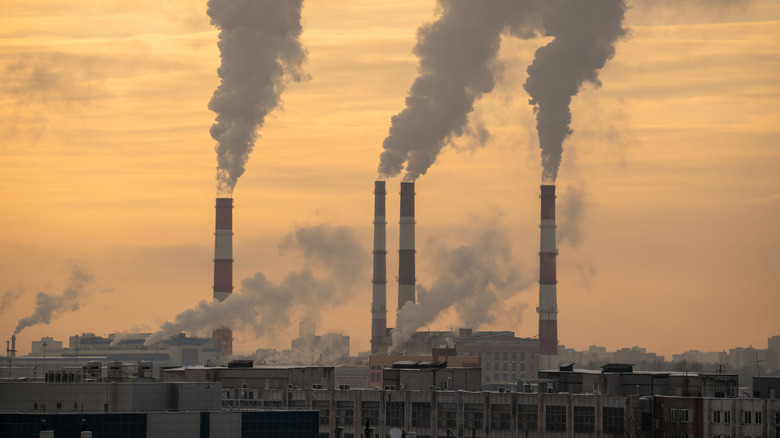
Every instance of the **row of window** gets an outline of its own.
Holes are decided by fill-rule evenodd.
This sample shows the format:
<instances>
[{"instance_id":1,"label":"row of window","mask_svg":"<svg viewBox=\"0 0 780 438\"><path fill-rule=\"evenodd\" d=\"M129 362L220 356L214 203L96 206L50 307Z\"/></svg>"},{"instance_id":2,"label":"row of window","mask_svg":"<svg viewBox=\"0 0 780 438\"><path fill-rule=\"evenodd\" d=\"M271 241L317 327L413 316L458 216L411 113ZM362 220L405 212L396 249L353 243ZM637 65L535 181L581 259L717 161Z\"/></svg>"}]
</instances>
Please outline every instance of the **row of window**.
<instances>
[{"instance_id":1,"label":"row of window","mask_svg":"<svg viewBox=\"0 0 780 438\"><path fill-rule=\"evenodd\" d=\"M743 424L762 424L762 412L758 411L743 411ZM731 411L712 411L712 423L718 424L719 423L726 424L730 424L731 420Z\"/></svg>"},{"instance_id":2,"label":"row of window","mask_svg":"<svg viewBox=\"0 0 780 438\"><path fill-rule=\"evenodd\" d=\"M496 362L501 360L506 361L510 360L516 362L518 358L518 352L480 352L479 355L481 356L483 363L492 362L490 361ZM520 352L520 361L523 362L525 361L525 352Z\"/></svg>"},{"instance_id":3,"label":"row of window","mask_svg":"<svg viewBox=\"0 0 780 438\"><path fill-rule=\"evenodd\" d=\"M574 406L573 428L575 432L591 433L595 431L596 417L595 408L586 406ZM602 408L603 432L609 434L622 434L624 429L624 408L613 407ZM566 406L547 405L545 416L545 430L552 432L566 432ZM507 404L491 405L489 421L492 430L511 430L511 406ZM465 403L463 411L463 424L466 429L482 429L484 425L484 405L480 403ZM439 403L436 420L439 429L452 429L457 427L458 419L457 403ZM538 407L534 405L518 405L518 430L529 431L538 431ZM412 402L412 427L429 427L431 423L431 404L426 402ZM405 402L386 402L386 426L391 427L403 427ZM352 425L355 421L353 401L336 401L336 422L338 426ZM369 422L370 426L377 426L380 418L380 407L378 401L362 401L361 406L361 417ZM320 410L320 425L329 425L330 406L328 401L312 401L312 408Z\"/></svg>"}]
</instances>

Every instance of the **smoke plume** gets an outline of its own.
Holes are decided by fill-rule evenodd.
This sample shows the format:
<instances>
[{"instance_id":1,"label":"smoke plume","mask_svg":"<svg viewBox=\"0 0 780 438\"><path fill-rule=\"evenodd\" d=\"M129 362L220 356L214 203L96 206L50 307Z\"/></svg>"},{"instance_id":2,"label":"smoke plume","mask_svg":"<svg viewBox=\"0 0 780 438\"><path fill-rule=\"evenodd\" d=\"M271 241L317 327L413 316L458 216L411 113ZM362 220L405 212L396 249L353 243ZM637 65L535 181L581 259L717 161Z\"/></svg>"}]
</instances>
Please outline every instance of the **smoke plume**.
<instances>
[{"instance_id":1,"label":"smoke plume","mask_svg":"<svg viewBox=\"0 0 780 438\"><path fill-rule=\"evenodd\" d=\"M9 290L4 293L0 298L0 315L6 312L17 299L23 294L23 290L20 288L16 290Z\"/></svg>"},{"instance_id":2,"label":"smoke plume","mask_svg":"<svg viewBox=\"0 0 780 438\"><path fill-rule=\"evenodd\" d=\"M562 243L567 242L572 248L577 248L581 241L583 232L582 230L587 212L587 197L585 189L582 187L569 186L562 194L560 198L558 211L559 227L557 233L558 243Z\"/></svg>"},{"instance_id":3,"label":"smoke plume","mask_svg":"<svg viewBox=\"0 0 780 438\"><path fill-rule=\"evenodd\" d=\"M209 132L217 144L217 186L220 194L231 194L239 177L244 173L246 163L258 136L257 130L263 126L267 114L280 104L280 96L289 80L299 82L307 78L301 68L307 53L300 44L302 0L208 0L208 12L212 24L220 29L218 46L221 54L221 65L218 71L221 82L208 105L209 109L217 113L216 120Z\"/></svg>"},{"instance_id":4,"label":"smoke plume","mask_svg":"<svg viewBox=\"0 0 780 438\"><path fill-rule=\"evenodd\" d=\"M539 26L543 2L539 0L518 1L514 0L439 0L440 17L434 22L423 25L418 31L418 40L413 52L419 57L418 75L408 92L405 109L392 117L388 136L384 141L378 171L383 178L398 175L406 166L405 181L412 181L425 174L443 148L453 138L469 132L478 134L479 141L485 141L489 137L484 127L468 128L468 116L473 110L475 101L494 88L494 76L492 68L496 61L502 33L506 33L525 38L534 37Z\"/></svg>"},{"instance_id":5,"label":"smoke plume","mask_svg":"<svg viewBox=\"0 0 780 438\"><path fill-rule=\"evenodd\" d=\"M524 87L531 97L528 103L533 104L537 119L537 129L542 158L543 172L543 182L555 183L561 159L564 140L573 132L570 128L571 114L569 107L572 96L576 95L583 83L589 82L600 88L598 72L615 53L614 43L628 32L623 23L626 7L623 0L551 0L543 18L545 34L554 38L550 43L538 49L533 62L527 69L528 75Z\"/></svg>"},{"instance_id":6,"label":"smoke plume","mask_svg":"<svg viewBox=\"0 0 780 438\"><path fill-rule=\"evenodd\" d=\"M494 318L492 311L508 298L520 292L532 283L533 277L522 275L518 268L519 264L512 255L509 236L497 228L483 232L471 245L462 245L452 250L441 250L433 257L437 264L436 271L441 274L429 289L421 284L417 287L418 303L407 302L397 313L397 327L393 330L391 351L397 352L403 350L405 344L417 330L435 320L438 315L447 310L454 308L463 326L476 328L484 324L490 323Z\"/></svg>"},{"instance_id":7,"label":"smoke plume","mask_svg":"<svg viewBox=\"0 0 780 438\"><path fill-rule=\"evenodd\" d=\"M43 323L48 324L55 318L64 313L78 310L82 302L91 295L97 292L111 292L111 289L97 289L94 284L94 278L87 270L75 262L71 262L70 273L67 286L60 295L52 295L42 292L38 292L35 297L36 307L31 315L19 320L13 334L17 334L26 328Z\"/></svg>"},{"instance_id":8,"label":"smoke plume","mask_svg":"<svg viewBox=\"0 0 780 438\"><path fill-rule=\"evenodd\" d=\"M161 329L146 339L145 344L150 345L182 332L207 335L214 326L230 327L234 330L251 329L256 336L272 335L291 326L291 316L301 314L316 321L322 312L349 300L357 293L356 280L368 278L368 251L358 243L358 239L350 228L340 226L318 225L310 227L299 227L283 238L279 246L281 251L294 251L302 256L301 269L290 272L277 284L271 281L262 273L258 273L241 281L241 293L230 294L224 301L202 301L195 307L180 313L171 321L164 323Z\"/></svg>"}]
</instances>

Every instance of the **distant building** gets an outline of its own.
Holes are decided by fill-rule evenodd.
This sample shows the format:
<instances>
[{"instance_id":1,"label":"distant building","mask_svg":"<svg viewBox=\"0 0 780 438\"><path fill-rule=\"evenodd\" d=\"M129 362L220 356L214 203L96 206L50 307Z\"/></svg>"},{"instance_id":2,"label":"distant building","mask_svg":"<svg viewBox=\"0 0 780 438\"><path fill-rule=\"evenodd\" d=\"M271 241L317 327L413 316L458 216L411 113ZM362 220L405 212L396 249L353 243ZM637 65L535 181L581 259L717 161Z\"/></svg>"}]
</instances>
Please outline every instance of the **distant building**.
<instances>
[{"instance_id":1,"label":"distant building","mask_svg":"<svg viewBox=\"0 0 780 438\"><path fill-rule=\"evenodd\" d=\"M370 378L369 385L370 388L380 388L384 387L384 380L383 373L385 369L392 368L394 364L400 361L425 362L437 362L445 363L448 368L481 368L481 357L469 355L458 355L455 349L441 348L434 348L431 355L399 356L393 356L373 355L369 357L369 374Z\"/></svg>"},{"instance_id":2,"label":"distant building","mask_svg":"<svg viewBox=\"0 0 780 438\"><path fill-rule=\"evenodd\" d=\"M349 349L350 337L342 334L332 333L321 335L316 335L315 330L315 323L309 319L305 319L299 323L299 338L291 340L291 355L297 362L304 363L309 363L319 365L334 365L340 363L349 358Z\"/></svg>"},{"instance_id":3,"label":"distant building","mask_svg":"<svg viewBox=\"0 0 780 438\"><path fill-rule=\"evenodd\" d=\"M478 391L482 390L481 367L448 367L446 362L400 361L395 363L392 367L383 369L383 388L392 390L399 389L416 390L420 391L432 389Z\"/></svg>"},{"instance_id":4,"label":"distant building","mask_svg":"<svg viewBox=\"0 0 780 438\"><path fill-rule=\"evenodd\" d=\"M557 370L544 370L539 372L540 385L539 392L563 392L576 394L591 393L630 396L628 395L647 396L661 395L687 397L736 397L738 393L738 375L721 373L669 372L647 371L634 371L632 364L609 364L602 366L602 370L575 369L572 364L564 364Z\"/></svg>"},{"instance_id":5,"label":"distant building","mask_svg":"<svg viewBox=\"0 0 780 438\"><path fill-rule=\"evenodd\" d=\"M259 389L312 388L333 388L335 383L335 376L334 367L254 367L252 360L234 360L226 366L212 367L186 367L166 369L162 371L160 382L220 382L224 388L232 390L240 390L255 391Z\"/></svg>"}]
</instances>

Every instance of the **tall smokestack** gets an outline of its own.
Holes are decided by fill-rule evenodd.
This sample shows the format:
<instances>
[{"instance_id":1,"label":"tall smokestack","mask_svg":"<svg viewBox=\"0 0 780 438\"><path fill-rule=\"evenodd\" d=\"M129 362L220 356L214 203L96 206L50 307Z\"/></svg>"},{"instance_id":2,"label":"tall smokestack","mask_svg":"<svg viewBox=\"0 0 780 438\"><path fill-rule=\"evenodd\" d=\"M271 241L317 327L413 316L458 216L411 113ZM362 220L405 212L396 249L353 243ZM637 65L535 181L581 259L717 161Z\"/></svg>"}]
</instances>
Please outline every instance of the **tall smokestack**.
<instances>
[{"instance_id":1,"label":"tall smokestack","mask_svg":"<svg viewBox=\"0 0 780 438\"><path fill-rule=\"evenodd\" d=\"M539 306L536 310L539 314L539 332L540 350L539 369L553 369L558 367L557 310L556 286L557 282L556 271L556 258L557 254L556 243L555 202L555 185L541 185L540 260L540 279Z\"/></svg>"},{"instance_id":2,"label":"tall smokestack","mask_svg":"<svg viewBox=\"0 0 780 438\"><path fill-rule=\"evenodd\" d=\"M373 285L371 350L372 354L386 353L388 345L387 335L386 306L386 215L385 211L386 199L385 181L375 181L375 200L373 267L373 274L372 285Z\"/></svg>"},{"instance_id":3,"label":"tall smokestack","mask_svg":"<svg viewBox=\"0 0 780 438\"><path fill-rule=\"evenodd\" d=\"M10 357L15 358L16 356L16 336L14 335L12 335L11 340L11 346L10 353Z\"/></svg>"},{"instance_id":4,"label":"tall smokestack","mask_svg":"<svg viewBox=\"0 0 780 438\"><path fill-rule=\"evenodd\" d=\"M415 302L415 230L414 207L414 182L401 182L401 193L399 231L399 242L398 309L400 310L407 301Z\"/></svg>"},{"instance_id":5,"label":"tall smokestack","mask_svg":"<svg viewBox=\"0 0 780 438\"><path fill-rule=\"evenodd\" d=\"M232 275L233 268L232 247L232 220L233 198L216 198L215 252L214 265L214 300L222 301L229 297L233 290ZM224 355L232 355L232 346L233 338L231 328L221 327L213 330L214 347L220 349Z\"/></svg>"}]
</instances>

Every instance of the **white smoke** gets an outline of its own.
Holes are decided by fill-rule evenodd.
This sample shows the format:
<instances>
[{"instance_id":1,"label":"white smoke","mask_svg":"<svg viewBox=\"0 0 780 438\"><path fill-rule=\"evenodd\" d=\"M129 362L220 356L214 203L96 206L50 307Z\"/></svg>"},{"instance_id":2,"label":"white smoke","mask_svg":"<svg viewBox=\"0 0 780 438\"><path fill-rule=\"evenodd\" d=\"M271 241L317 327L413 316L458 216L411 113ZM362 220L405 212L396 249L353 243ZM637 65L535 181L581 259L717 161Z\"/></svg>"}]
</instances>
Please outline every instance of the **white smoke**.
<instances>
[{"instance_id":1,"label":"white smoke","mask_svg":"<svg viewBox=\"0 0 780 438\"><path fill-rule=\"evenodd\" d=\"M577 94L583 83L588 82L600 88L598 72L615 53L615 42L629 33L623 24L626 6L623 0L551 0L544 16L545 35L555 37L551 42L537 50L532 64L527 68L528 76L524 86L531 98L528 102L534 106L537 119L537 129L542 158L543 182L555 183L562 155L564 140L573 132L570 128L571 116L569 105L573 96Z\"/></svg>"},{"instance_id":2,"label":"white smoke","mask_svg":"<svg viewBox=\"0 0 780 438\"><path fill-rule=\"evenodd\" d=\"M281 251L295 251L302 256L301 269L289 273L277 284L269 281L263 273L258 273L241 281L240 293L232 293L223 301L202 301L195 307L181 312L171 321L165 322L159 330L146 339L145 344L150 345L182 332L209 336L213 327L229 327L234 330L250 329L257 336L272 335L291 326L291 316L301 314L316 321L324 311L349 301L357 293L356 280L368 277L368 251L359 244L354 232L345 226L318 225L310 227L299 227L283 238L279 246Z\"/></svg>"},{"instance_id":3,"label":"white smoke","mask_svg":"<svg viewBox=\"0 0 780 438\"><path fill-rule=\"evenodd\" d=\"M534 277L520 272L520 264L512 254L509 235L499 229L491 229L485 231L470 244L451 249L442 249L432 256L439 276L431 287L417 286L417 303L407 302L397 313L397 327L392 330L392 352L402 351L405 344L417 330L435 320L437 316L450 309L454 309L458 316L462 326L475 328L494 321L494 312L509 298L516 295L533 283Z\"/></svg>"},{"instance_id":4,"label":"white smoke","mask_svg":"<svg viewBox=\"0 0 780 438\"><path fill-rule=\"evenodd\" d=\"M60 295L52 295L42 292L38 292L35 298L36 306L32 314L19 320L13 334L17 334L26 328L43 323L48 324L63 313L77 311L80 306L90 295L100 292L106 293L113 291L109 289L99 289L95 287L93 275L76 261L72 261L69 268L70 272L67 285Z\"/></svg>"},{"instance_id":5,"label":"white smoke","mask_svg":"<svg viewBox=\"0 0 780 438\"><path fill-rule=\"evenodd\" d=\"M300 44L302 0L208 0L208 11L212 24L220 29L218 46L221 54L221 65L218 71L221 82L208 105L209 109L217 113L216 121L210 129L211 136L218 142L215 148L217 153L217 185L220 194L231 194L239 177L244 173L246 163L258 136L257 130L263 126L267 114L279 105L281 94L289 80L299 82L307 78L301 67L306 57L306 52Z\"/></svg>"},{"instance_id":6,"label":"white smoke","mask_svg":"<svg viewBox=\"0 0 780 438\"><path fill-rule=\"evenodd\" d=\"M414 181L434 164L439 154L452 138L469 133L475 134L475 141L484 142L490 137L484 126L468 127L468 116L474 109L474 102L494 88L494 73L491 68L496 62L502 34L506 33L525 38L533 37L539 29L544 2L540 0L480 0L439 0L440 17L434 22L425 24L418 31L418 40L413 52L419 57L418 76L409 90L405 108L392 118L388 136L384 140L378 171L384 178L398 175L406 167L405 180Z\"/></svg>"}]
</instances>

